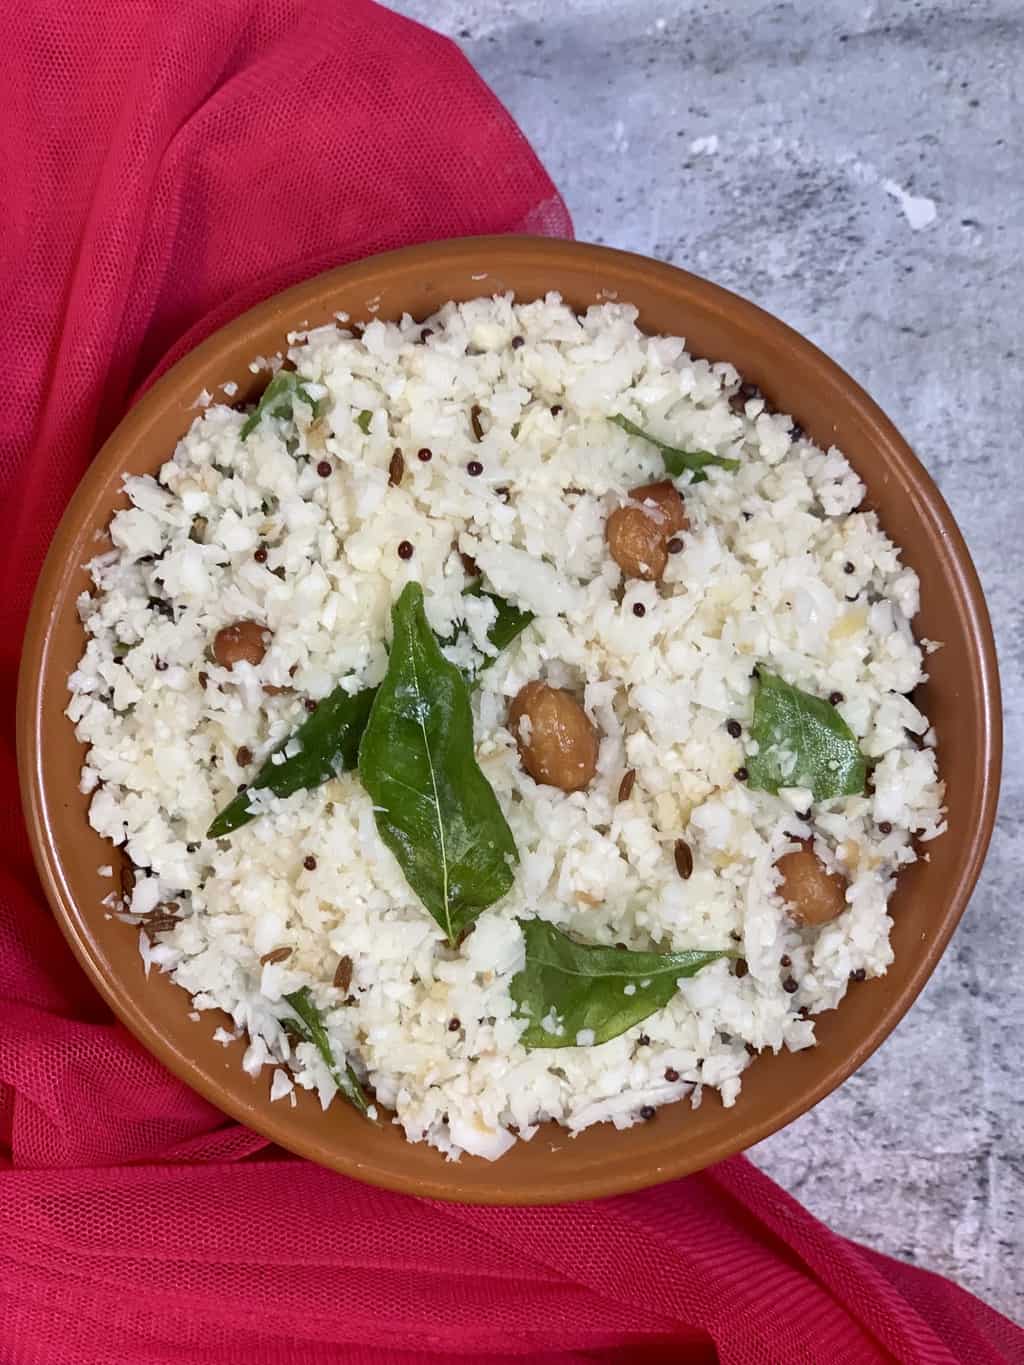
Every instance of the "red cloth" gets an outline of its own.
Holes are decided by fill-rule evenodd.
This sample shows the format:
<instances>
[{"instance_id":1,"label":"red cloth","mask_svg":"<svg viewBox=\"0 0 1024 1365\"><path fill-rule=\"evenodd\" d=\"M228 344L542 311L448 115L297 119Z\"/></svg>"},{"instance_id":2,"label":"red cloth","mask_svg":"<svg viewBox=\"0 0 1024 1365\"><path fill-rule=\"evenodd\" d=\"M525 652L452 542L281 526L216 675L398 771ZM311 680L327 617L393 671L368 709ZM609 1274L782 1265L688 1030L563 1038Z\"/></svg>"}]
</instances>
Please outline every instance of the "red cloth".
<instances>
[{"instance_id":1,"label":"red cloth","mask_svg":"<svg viewBox=\"0 0 1024 1365\"><path fill-rule=\"evenodd\" d=\"M1022 1362L1024 1334L953 1285L835 1237L741 1158L659 1191L550 1211L450 1208L374 1191L297 1160L269 1159L261 1139L232 1124L168 1075L113 1021L76 966L42 901L17 807L11 719L17 648L31 586L60 511L92 455L148 372L248 303L319 269L400 243L447 235L514 230L569 234L565 207L514 125L450 43L363 0L24 0L7 14L0 55L4 116L0 129L0 283L6 344L0 426L0 500L5 516L1 614L4 840L0 869L0 1365L127 1365L316 1362L713 1362Z\"/></svg>"}]
</instances>

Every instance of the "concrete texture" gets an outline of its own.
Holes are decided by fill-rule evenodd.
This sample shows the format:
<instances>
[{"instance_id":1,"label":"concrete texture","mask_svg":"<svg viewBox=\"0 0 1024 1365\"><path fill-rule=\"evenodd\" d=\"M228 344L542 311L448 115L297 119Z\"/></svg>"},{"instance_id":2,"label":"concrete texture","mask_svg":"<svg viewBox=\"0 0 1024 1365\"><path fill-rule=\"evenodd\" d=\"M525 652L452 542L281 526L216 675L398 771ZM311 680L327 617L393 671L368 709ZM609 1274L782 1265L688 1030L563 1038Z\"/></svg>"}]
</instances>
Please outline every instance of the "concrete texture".
<instances>
[{"instance_id":1,"label":"concrete texture","mask_svg":"<svg viewBox=\"0 0 1024 1365\"><path fill-rule=\"evenodd\" d=\"M859 379L901 427L942 488L966 536L983 579L1001 650L1008 754L999 822L983 877L960 930L927 990L895 1034L858 1075L804 1118L753 1151L753 1158L836 1230L954 1279L1018 1321L1024 1318L1024 1065L1022 1061L1024 925L1019 883L1024 870L1024 615L1020 606L1024 565L1024 386L1020 378L1024 240L1024 173L1021 166L1024 11L1017 0L876 1L622 0L399 0L393 7L452 35L516 117L567 199L579 236L677 262L751 298L807 335Z\"/></svg>"}]
</instances>

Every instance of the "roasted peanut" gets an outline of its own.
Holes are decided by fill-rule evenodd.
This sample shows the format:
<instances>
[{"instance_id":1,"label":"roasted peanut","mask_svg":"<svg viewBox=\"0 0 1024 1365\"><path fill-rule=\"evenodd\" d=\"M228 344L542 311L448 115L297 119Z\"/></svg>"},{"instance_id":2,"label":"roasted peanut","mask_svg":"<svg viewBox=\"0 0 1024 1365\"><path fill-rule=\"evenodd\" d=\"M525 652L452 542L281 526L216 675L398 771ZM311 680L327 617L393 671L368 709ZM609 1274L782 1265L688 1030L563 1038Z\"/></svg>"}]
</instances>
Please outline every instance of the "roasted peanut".
<instances>
[{"instance_id":1,"label":"roasted peanut","mask_svg":"<svg viewBox=\"0 0 1024 1365\"><path fill-rule=\"evenodd\" d=\"M669 479L635 487L630 492L630 503L611 512L606 525L606 538L611 555L627 577L658 581L663 575L667 561L669 539L689 526L683 499Z\"/></svg>"},{"instance_id":2,"label":"roasted peanut","mask_svg":"<svg viewBox=\"0 0 1024 1365\"><path fill-rule=\"evenodd\" d=\"M213 652L216 662L223 667L233 668L236 663L243 660L255 666L261 663L271 639L271 632L254 620L243 620L222 628L217 634L213 643Z\"/></svg>"},{"instance_id":3,"label":"roasted peanut","mask_svg":"<svg viewBox=\"0 0 1024 1365\"><path fill-rule=\"evenodd\" d=\"M667 538L660 525L640 506L628 505L616 509L609 515L606 525L606 539L610 554L627 578L657 581L661 579L667 563Z\"/></svg>"},{"instance_id":4,"label":"roasted peanut","mask_svg":"<svg viewBox=\"0 0 1024 1365\"><path fill-rule=\"evenodd\" d=\"M846 884L843 878L828 871L814 852L811 840L803 840L799 851L786 854L777 861L776 868L783 875L779 890L782 899L787 902L791 918L800 925L821 926L837 918L847 907L845 895Z\"/></svg>"},{"instance_id":5,"label":"roasted peanut","mask_svg":"<svg viewBox=\"0 0 1024 1365\"><path fill-rule=\"evenodd\" d=\"M552 687L538 680L525 685L511 702L508 725L516 739L523 767L539 783L555 786L566 792L581 790L589 784L596 770L599 743L598 732L580 705L568 691Z\"/></svg>"},{"instance_id":6,"label":"roasted peanut","mask_svg":"<svg viewBox=\"0 0 1024 1365\"><path fill-rule=\"evenodd\" d=\"M660 526L665 536L669 537L690 527L683 499L673 483L668 479L633 488L629 494L631 501L638 503L648 509L652 519Z\"/></svg>"}]
</instances>

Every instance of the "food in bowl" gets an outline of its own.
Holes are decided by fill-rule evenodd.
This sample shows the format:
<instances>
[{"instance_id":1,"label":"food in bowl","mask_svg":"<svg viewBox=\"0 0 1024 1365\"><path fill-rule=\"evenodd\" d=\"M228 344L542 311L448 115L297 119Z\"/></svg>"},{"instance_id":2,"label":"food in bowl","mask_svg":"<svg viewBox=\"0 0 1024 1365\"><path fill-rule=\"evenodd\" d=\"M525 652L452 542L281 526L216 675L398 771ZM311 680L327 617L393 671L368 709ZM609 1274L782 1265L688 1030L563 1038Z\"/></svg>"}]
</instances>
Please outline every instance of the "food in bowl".
<instances>
[{"instance_id":1,"label":"food in bowl","mask_svg":"<svg viewBox=\"0 0 1024 1365\"><path fill-rule=\"evenodd\" d=\"M866 490L838 450L821 451L729 366L690 358L681 338L645 336L631 306L608 301L579 316L552 294L532 304L501 297L448 305L426 322L339 324L292 336L257 407L245 413L211 401L156 476L125 479L130 506L110 522L112 548L90 566L96 590L79 602L89 644L71 680L70 716L89 752L82 776L94 828L125 851L106 909L138 927L141 956L190 992L197 1028L206 1009L225 1009L235 1024L219 1038L249 1037L243 1065L287 1105L299 1085L383 1121L390 1110L410 1140L495 1159L550 1118L577 1132L594 1123L651 1121L659 1106L712 1089L730 1106L755 1053L814 1044L814 1015L839 1005L851 981L883 973L890 960L887 905L898 871L945 828L932 728L908 695L923 678L923 649L911 632L919 585L862 501Z\"/></svg>"}]
</instances>

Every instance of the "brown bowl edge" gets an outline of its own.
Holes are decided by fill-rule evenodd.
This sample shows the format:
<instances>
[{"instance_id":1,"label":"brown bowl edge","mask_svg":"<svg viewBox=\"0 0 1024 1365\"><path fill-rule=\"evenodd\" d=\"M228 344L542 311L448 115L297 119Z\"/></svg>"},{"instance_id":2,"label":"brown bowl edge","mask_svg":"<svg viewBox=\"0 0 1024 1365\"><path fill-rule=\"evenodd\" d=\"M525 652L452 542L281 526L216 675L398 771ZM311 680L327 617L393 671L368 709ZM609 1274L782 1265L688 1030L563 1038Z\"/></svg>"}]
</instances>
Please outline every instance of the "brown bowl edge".
<instances>
[{"instance_id":1,"label":"brown bowl edge","mask_svg":"<svg viewBox=\"0 0 1024 1365\"><path fill-rule=\"evenodd\" d=\"M95 458L66 510L40 576L25 637L18 691L18 757L24 807L34 855L48 899L77 958L107 1002L134 1035L174 1073L218 1107L281 1145L301 1155L382 1187L455 1202L543 1204L623 1193L689 1173L751 1146L810 1108L857 1069L893 1029L928 980L962 914L981 868L995 819L1001 757L1001 720L995 647L980 584L963 540L941 495L893 424L855 382L808 341L754 305L679 269L613 249L544 239L499 237L461 239L399 250L323 274L258 305L207 339L163 376L125 418ZM911 500L930 540L973 648L964 660L967 688L975 699L973 807L977 818L954 880L944 891L945 910L897 994L884 990L885 977L859 989L883 987L873 1027L823 1068L812 1082L751 1117L742 1114L742 1097L726 1130L694 1151L684 1141L664 1152L662 1141L645 1142L628 1170L602 1175L600 1166L585 1173L570 1169L514 1180L509 1156L494 1165L471 1159L449 1164L432 1151L437 1174L394 1169L408 1163L353 1159L331 1139L332 1123L318 1123L326 1138L288 1121L297 1111L275 1106L198 1072L192 1056L166 1040L127 982L109 974L95 937L73 895L54 839L43 786L43 687L58 617L55 609L77 568L67 557L87 516L103 498L112 471L170 407L186 405L252 332L276 329L282 336L338 289L358 285L367 301L402 271L418 276L458 270L472 274L484 265L479 294L500 283L502 269L533 269L551 277L551 288L564 288L556 276L570 267L614 275L618 295L630 298L630 281L684 303L697 300L727 328L739 325L768 336L844 398L894 466L889 470ZM648 1125L614 1135L623 1152L655 1128ZM771 376L745 365L744 374L771 392ZM547 1129L523 1147L537 1156ZM559 1129L554 1151L572 1150ZM465 1180L461 1175L482 1166L485 1178ZM819 425L808 427L820 443L824 438ZM817 1049L789 1057L821 1057Z\"/></svg>"}]
</instances>

